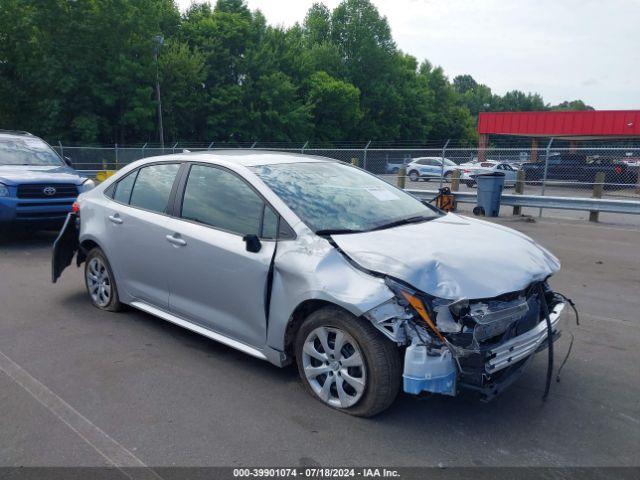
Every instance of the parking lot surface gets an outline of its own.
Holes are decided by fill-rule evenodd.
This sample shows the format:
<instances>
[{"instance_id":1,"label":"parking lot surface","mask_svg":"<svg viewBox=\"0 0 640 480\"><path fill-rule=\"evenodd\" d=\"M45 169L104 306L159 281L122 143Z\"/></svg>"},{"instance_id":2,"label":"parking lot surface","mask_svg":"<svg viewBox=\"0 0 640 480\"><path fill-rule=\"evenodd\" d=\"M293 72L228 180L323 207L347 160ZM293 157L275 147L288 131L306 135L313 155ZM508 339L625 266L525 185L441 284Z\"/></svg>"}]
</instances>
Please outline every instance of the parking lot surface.
<instances>
[{"instance_id":1,"label":"parking lot surface","mask_svg":"<svg viewBox=\"0 0 640 480\"><path fill-rule=\"evenodd\" d=\"M424 466L637 466L640 441L640 254L640 228L546 219L532 223L506 218L498 221L529 235L553 251L562 261L563 269L551 282L554 288L575 300L581 313L581 326L576 326L571 313L564 314L564 335L556 344L556 369L574 334L573 353L546 402L541 401L546 371L546 354L539 355L520 380L491 404L480 403L471 396L415 398L402 394L388 411L372 419L354 418L331 410L305 393L294 367L280 369L140 312L106 313L91 306L84 289L81 269L69 268L56 286L50 283L50 250L53 234L12 235L0 242L0 466L101 466L116 461L126 465L174 466L284 466L351 465Z\"/></svg>"}]
</instances>

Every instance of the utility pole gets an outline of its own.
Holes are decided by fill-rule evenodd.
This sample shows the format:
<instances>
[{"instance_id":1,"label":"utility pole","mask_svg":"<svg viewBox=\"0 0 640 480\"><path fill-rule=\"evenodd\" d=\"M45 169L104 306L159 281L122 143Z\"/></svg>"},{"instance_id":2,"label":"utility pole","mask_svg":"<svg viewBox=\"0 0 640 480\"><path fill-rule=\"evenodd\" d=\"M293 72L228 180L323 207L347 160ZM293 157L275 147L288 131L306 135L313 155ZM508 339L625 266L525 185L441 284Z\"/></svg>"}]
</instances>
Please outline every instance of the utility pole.
<instances>
[{"instance_id":1,"label":"utility pole","mask_svg":"<svg viewBox=\"0 0 640 480\"><path fill-rule=\"evenodd\" d=\"M164 42L164 37L161 35L157 35L153 37L154 43L154 58L156 66L156 91L157 113L158 131L159 139L161 147L164 152L164 138L163 129L162 108L160 88L159 75L159 53L160 49Z\"/></svg>"}]
</instances>

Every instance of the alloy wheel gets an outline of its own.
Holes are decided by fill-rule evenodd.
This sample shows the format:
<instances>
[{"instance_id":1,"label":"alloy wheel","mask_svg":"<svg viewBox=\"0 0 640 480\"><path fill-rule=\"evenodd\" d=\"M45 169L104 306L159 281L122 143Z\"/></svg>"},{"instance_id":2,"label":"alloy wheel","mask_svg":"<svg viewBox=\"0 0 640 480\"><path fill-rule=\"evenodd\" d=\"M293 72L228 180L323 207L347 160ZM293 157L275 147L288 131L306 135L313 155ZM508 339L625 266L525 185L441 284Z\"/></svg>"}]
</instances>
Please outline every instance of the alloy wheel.
<instances>
[{"instance_id":1,"label":"alloy wheel","mask_svg":"<svg viewBox=\"0 0 640 480\"><path fill-rule=\"evenodd\" d=\"M354 338L346 332L338 328L322 326L311 331L305 340L302 352L302 362L305 377L315 394L324 402L334 407L341 408L348 408L356 404L361 398L364 393L366 385L366 370L361 350Z\"/></svg>"},{"instance_id":2,"label":"alloy wheel","mask_svg":"<svg viewBox=\"0 0 640 480\"><path fill-rule=\"evenodd\" d=\"M97 257L95 257L90 260L86 273L86 279L89 292L90 295L95 304L101 307L104 307L108 305L111 299L111 281L107 267L101 259Z\"/></svg>"}]
</instances>

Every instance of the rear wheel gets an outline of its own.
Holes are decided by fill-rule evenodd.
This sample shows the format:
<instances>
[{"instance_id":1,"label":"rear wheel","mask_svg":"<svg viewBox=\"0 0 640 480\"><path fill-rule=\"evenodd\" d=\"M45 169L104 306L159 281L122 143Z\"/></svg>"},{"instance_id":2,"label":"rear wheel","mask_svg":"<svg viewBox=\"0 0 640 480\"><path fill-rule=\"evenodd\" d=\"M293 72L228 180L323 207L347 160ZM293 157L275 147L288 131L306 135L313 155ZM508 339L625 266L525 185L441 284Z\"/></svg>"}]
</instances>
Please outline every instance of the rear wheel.
<instances>
[{"instance_id":1,"label":"rear wheel","mask_svg":"<svg viewBox=\"0 0 640 480\"><path fill-rule=\"evenodd\" d=\"M300 375L307 390L316 398L331 407L353 415L367 417L372 416L388 408L394 401L400 388L402 370L398 347L388 340L370 324L344 311L334 307L326 307L311 314L300 328L296 340L296 358Z\"/></svg>"},{"instance_id":2,"label":"rear wheel","mask_svg":"<svg viewBox=\"0 0 640 480\"><path fill-rule=\"evenodd\" d=\"M111 311L118 311L122 309L122 305L120 302L113 274L107 259L101 249L96 247L89 251L86 258L85 269L85 284L93 305L102 310Z\"/></svg>"}]
</instances>

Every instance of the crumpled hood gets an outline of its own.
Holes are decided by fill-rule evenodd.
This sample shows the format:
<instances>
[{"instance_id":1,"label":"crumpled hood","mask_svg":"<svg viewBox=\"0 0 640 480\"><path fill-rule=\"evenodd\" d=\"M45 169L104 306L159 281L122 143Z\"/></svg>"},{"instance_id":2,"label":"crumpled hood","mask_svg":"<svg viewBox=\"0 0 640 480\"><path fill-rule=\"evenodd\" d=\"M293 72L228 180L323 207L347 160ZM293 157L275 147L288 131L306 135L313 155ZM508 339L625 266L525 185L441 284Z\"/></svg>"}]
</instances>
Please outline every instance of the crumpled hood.
<instances>
[{"instance_id":1,"label":"crumpled hood","mask_svg":"<svg viewBox=\"0 0 640 480\"><path fill-rule=\"evenodd\" d=\"M8 166L0 165L0 182L6 185L15 185L23 183L70 183L78 185L82 184L87 178L80 175L74 170L65 166L33 166L11 165Z\"/></svg>"},{"instance_id":2,"label":"crumpled hood","mask_svg":"<svg viewBox=\"0 0 640 480\"><path fill-rule=\"evenodd\" d=\"M530 283L543 279L559 270L560 262L555 256L527 236L509 228L484 221L449 214L431 221L364 233L332 236L335 243L352 259L364 268L392 276L408 283L417 289L436 297L453 300L462 298L473 299L489 298L526 288Z\"/></svg>"}]
</instances>

